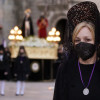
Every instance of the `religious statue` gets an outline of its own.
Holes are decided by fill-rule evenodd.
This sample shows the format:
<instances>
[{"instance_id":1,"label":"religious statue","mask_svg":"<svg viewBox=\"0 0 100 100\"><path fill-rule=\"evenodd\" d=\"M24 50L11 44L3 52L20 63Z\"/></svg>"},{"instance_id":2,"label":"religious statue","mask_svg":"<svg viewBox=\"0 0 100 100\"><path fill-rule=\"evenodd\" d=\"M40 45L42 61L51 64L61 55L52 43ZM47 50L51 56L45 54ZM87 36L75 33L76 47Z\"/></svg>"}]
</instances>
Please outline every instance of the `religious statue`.
<instances>
[{"instance_id":1,"label":"religious statue","mask_svg":"<svg viewBox=\"0 0 100 100\"><path fill-rule=\"evenodd\" d=\"M33 26L31 16L31 10L30 9L26 9L24 13L25 13L25 15L22 26L22 33L23 37L33 36L34 34Z\"/></svg>"},{"instance_id":2,"label":"religious statue","mask_svg":"<svg viewBox=\"0 0 100 100\"><path fill-rule=\"evenodd\" d=\"M38 34L39 38L46 38L47 36L47 30L46 29L48 25L48 21L44 16L40 16L40 17L37 22L38 28Z\"/></svg>"}]
</instances>

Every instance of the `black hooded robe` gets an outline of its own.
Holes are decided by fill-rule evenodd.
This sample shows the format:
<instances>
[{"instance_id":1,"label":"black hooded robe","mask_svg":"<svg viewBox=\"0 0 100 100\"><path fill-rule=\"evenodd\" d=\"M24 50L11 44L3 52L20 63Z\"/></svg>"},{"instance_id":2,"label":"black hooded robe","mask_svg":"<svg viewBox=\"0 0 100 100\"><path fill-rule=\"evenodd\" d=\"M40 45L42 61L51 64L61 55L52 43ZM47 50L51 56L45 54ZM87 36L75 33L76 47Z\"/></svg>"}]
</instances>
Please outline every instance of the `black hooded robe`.
<instances>
[{"instance_id":1,"label":"black hooded robe","mask_svg":"<svg viewBox=\"0 0 100 100\"><path fill-rule=\"evenodd\" d=\"M81 80L78 67L78 60L74 59L75 60L71 59L67 60L69 61L63 61L65 62L61 63L59 67L57 76L55 86L54 95L53 100L100 100L100 61L97 61L96 64L94 72L90 83L89 87L88 87L90 92L89 95L83 95L83 91L84 87L81 81ZM82 74L83 80L86 86L88 84L89 78L94 64L86 65L80 64L80 66Z\"/></svg>"},{"instance_id":2,"label":"black hooded robe","mask_svg":"<svg viewBox=\"0 0 100 100\"><path fill-rule=\"evenodd\" d=\"M28 74L29 76L30 70L30 64L29 60L25 55L24 57L18 56L15 61L14 72L14 74L17 74L17 78L16 76L17 80L21 81L25 81L27 79L26 75Z\"/></svg>"},{"instance_id":3,"label":"black hooded robe","mask_svg":"<svg viewBox=\"0 0 100 100\"><path fill-rule=\"evenodd\" d=\"M8 80L8 77L10 70L9 61L8 57L4 54L3 55L3 61L0 61L0 80ZM7 72L8 74L6 75L3 73Z\"/></svg>"}]
</instances>

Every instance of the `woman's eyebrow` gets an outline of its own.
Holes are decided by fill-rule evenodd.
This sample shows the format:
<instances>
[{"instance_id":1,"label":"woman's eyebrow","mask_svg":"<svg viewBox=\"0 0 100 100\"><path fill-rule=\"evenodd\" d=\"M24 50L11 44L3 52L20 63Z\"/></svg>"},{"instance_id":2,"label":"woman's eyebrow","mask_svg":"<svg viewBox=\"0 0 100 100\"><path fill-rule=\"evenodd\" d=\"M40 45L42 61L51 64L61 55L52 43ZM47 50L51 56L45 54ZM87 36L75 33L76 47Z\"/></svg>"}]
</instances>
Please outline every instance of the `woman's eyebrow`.
<instances>
[{"instance_id":1,"label":"woman's eyebrow","mask_svg":"<svg viewBox=\"0 0 100 100\"><path fill-rule=\"evenodd\" d=\"M81 39L78 37L74 38L77 39Z\"/></svg>"},{"instance_id":2,"label":"woman's eyebrow","mask_svg":"<svg viewBox=\"0 0 100 100\"><path fill-rule=\"evenodd\" d=\"M91 38L93 37L87 36L83 37L86 38L92 39Z\"/></svg>"}]
</instances>

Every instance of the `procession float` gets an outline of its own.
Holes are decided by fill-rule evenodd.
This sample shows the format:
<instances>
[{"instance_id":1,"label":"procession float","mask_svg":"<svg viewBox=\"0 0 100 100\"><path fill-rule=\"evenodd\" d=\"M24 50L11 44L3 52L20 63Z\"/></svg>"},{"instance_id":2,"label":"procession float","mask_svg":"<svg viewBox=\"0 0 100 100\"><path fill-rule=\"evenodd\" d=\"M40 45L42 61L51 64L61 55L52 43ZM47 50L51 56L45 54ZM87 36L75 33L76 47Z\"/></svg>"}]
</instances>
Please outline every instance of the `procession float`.
<instances>
[{"instance_id":1,"label":"procession float","mask_svg":"<svg viewBox=\"0 0 100 100\"><path fill-rule=\"evenodd\" d=\"M13 30L12 28L11 32L10 30L10 35L8 37L9 41L10 40L8 45L10 49L11 54L11 58L14 59L17 57L19 49L20 46L24 46L28 57L30 60L31 64L30 65L32 66L30 66L33 73L38 73L41 69L41 79L44 80L44 69L46 65L46 67L50 66L50 79L54 78L53 77L53 63L57 58L58 60L58 54L57 56L58 52L57 53L58 49L58 45L57 41L60 41L59 35L61 34L57 31L57 33L55 28L52 29L52 31L50 31L48 37L46 39L37 37L35 36L31 36L23 38L22 33L22 32L16 25ZM45 60L46 61L48 60L50 62L48 66L48 64L45 64ZM57 35L55 38L55 34Z\"/></svg>"}]
</instances>

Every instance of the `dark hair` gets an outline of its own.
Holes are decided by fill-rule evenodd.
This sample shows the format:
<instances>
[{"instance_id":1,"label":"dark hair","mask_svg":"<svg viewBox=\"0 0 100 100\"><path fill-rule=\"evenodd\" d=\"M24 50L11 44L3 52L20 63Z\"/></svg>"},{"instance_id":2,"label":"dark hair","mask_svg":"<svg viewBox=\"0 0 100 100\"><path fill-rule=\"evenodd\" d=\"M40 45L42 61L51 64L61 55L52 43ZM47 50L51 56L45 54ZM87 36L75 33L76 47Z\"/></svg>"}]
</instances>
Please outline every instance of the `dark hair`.
<instances>
[{"instance_id":1,"label":"dark hair","mask_svg":"<svg viewBox=\"0 0 100 100\"><path fill-rule=\"evenodd\" d=\"M0 51L6 52L5 51L4 46L2 45L0 45Z\"/></svg>"},{"instance_id":2,"label":"dark hair","mask_svg":"<svg viewBox=\"0 0 100 100\"><path fill-rule=\"evenodd\" d=\"M24 51L24 56L28 57L27 56L27 54L24 46L20 46L19 49L18 56L22 55L21 54L20 50L23 49Z\"/></svg>"},{"instance_id":3,"label":"dark hair","mask_svg":"<svg viewBox=\"0 0 100 100\"><path fill-rule=\"evenodd\" d=\"M40 19L43 19L46 18L42 15L41 17L40 15Z\"/></svg>"}]
</instances>

